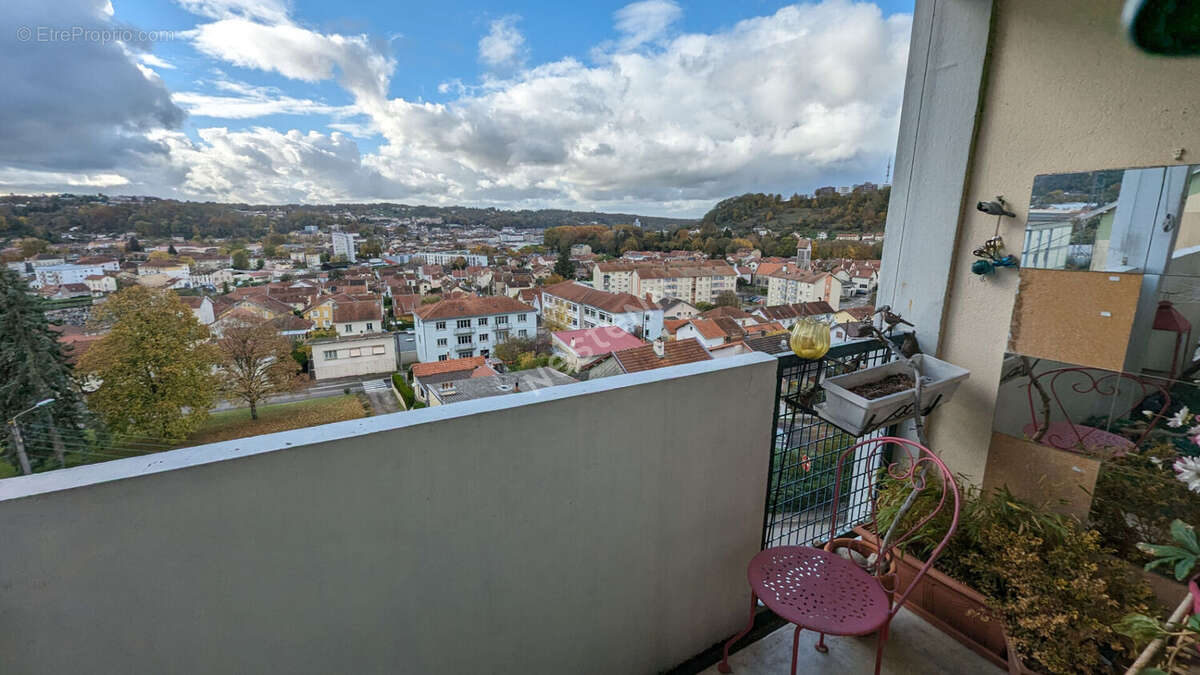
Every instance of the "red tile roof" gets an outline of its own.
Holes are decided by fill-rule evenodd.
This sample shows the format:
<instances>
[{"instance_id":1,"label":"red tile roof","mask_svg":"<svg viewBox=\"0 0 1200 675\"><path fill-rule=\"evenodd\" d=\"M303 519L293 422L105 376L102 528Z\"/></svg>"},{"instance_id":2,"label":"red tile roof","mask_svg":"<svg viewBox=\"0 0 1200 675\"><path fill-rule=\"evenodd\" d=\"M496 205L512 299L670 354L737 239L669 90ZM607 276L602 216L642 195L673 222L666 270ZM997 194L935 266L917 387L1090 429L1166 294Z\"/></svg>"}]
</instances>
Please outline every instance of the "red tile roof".
<instances>
[{"instance_id":1,"label":"red tile roof","mask_svg":"<svg viewBox=\"0 0 1200 675\"><path fill-rule=\"evenodd\" d=\"M649 344L634 348L613 352L612 357L616 359L622 370L626 373L637 372L701 361L712 360L711 354L695 339L688 339L663 343L664 356L660 357L655 354L653 345Z\"/></svg>"},{"instance_id":2,"label":"red tile roof","mask_svg":"<svg viewBox=\"0 0 1200 675\"><path fill-rule=\"evenodd\" d=\"M533 308L507 296L491 296L487 297L467 296L457 296L452 298L444 299L438 302L415 309L414 314L423 320L441 319L511 313L516 312L532 312Z\"/></svg>"},{"instance_id":3,"label":"red tile roof","mask_svg":"<svg viewBox=\"0 0 1200 675\"><path fill-rule=\"evenodd\" d=\"M638 347L647 343L616 326L601 326L597 328L562 331L553 333L554 338L561 342L567 349L578 355L587 357L601 355L616 351Z\"/></svg>"},{"instance_id":4,"label":"red tile roof","mask_svg":"<svg viewBox=\"0 0 1200 675\"><path fill-rule=\"evenodd\" d=\"M615 293L598 290L573 281L567 281L542 288L542 294L551 295L580 304L596 307L614 313L637 312L657 309L657 305L627 293Z\"/></svg>"},{"instance_id":5,"label":"red tile roof","mask_svg":"<svg viewBox=\"0 0 1200 675\"><path fill-rule=\"evenodd\" d=\"M379 303L375 301L356 301L352 302L335 302L333 309L333 323L344 323L364 321L379 321L382 317L382 309Z\"/></svg>"},{"instance_id":6,"label":"red tile roof","mask_svg":"<svg viewBox=\"0 0 1200 675\"><path fill-rule=\"evenodd\" d=\"M486 357L478 356L476 357L419 363L412 365L412 374L416 377L426 377L437 374L462 371L474 371L479 368L486 367Z\"/></svg>"},{"instance_id":7,"label":"red tile roof","mask_svg":"<svg viewBox=\"0 0 1200 675\"><path fill-rule=\"evenodd\" d=\"M663 321L664 331L673 336L679 328L691 322L689 319L666 319Z\"/></svg>"},{"instance_id":8,"label":"red tile roof","mask_svg":"<svg viewBox=\"0 0 1200 675\"><path fill-rule=\"evenodd\" d=\"M727 317L735 319L747 319L752 317L749 314L737 307L727 306L719 306L702 313L698 316L708 319L714 319L720 317Z\"/></svg>"}]
</instances>

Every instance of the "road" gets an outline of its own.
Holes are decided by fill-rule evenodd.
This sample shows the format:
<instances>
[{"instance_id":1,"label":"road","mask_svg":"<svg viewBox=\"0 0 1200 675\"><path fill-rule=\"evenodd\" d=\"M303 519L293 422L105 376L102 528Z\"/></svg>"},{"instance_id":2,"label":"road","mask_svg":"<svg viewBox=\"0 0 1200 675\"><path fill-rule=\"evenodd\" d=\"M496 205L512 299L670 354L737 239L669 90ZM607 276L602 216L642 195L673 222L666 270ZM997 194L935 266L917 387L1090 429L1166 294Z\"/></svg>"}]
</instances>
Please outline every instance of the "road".
<instances>
[{"instance_id":1,"label":"road","mask_svg":"<svg viewBox=\"0 0 1200 675\"><path fill-rule=\"evenodd\" d=\"M397 400L390 383L387 379L365 380L360 385L371 404L375 415L389 414L400 410Z\"/></svg>"}]
</instances>

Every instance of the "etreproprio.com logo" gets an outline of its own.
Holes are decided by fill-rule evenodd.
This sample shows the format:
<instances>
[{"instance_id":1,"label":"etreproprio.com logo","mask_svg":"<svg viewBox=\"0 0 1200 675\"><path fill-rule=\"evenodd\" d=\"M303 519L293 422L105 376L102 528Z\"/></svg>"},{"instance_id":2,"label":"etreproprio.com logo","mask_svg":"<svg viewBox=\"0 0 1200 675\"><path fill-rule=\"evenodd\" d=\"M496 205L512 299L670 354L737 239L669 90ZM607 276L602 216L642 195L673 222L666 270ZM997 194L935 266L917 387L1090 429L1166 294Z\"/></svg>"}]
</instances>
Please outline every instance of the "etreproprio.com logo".
<instances>
[{"instance_id":1,"label":"etreproprio.com logo","mask_svg":"<svg viewBox=\"0 0 1200 675\"><path fill-rule=\"evenodd\" d=\"M175 39L176 35L175 31L165 30L142 30L130 28L91 28L83 26L56 27L50 26L24 26L17 27L15 37L19 42L50 43L84 42L103 43L121 42L126 43L137 43L169 41Z\"/></svg>"}]
</instances>

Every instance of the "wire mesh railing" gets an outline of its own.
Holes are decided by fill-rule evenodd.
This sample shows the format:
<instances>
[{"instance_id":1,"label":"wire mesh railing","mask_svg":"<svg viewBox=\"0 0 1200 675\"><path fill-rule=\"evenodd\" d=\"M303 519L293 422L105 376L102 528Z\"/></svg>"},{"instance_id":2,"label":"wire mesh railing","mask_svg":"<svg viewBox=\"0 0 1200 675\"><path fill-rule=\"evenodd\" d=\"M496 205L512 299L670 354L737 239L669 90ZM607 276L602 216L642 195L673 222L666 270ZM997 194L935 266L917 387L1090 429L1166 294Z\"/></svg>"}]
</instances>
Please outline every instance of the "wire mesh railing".
<instances>
[{"instance_id":1,"label":"wire mesh railing","mask_svg":"<svg viewBox=\"0 0 1200 675\"><path fill-rule=\"evenodd\" d=\"M869 519L869 505L880 458L858 458L848 464L840 485L835 485L838 456L861 439L852 436L807 411L809 407L797 399L817 382L823 367L827 377L887 363L893 357L885 346L876 339L834 346L822 360L802 359L789 352L778 356L772 451L761 547L810 544L825 541L831 529L831 519L836 518L841 532ZM832 513L834 490L840 490L837 514ZM883 436L887 430L878 430L862 438Z\"/></svg>"}]
</instances>

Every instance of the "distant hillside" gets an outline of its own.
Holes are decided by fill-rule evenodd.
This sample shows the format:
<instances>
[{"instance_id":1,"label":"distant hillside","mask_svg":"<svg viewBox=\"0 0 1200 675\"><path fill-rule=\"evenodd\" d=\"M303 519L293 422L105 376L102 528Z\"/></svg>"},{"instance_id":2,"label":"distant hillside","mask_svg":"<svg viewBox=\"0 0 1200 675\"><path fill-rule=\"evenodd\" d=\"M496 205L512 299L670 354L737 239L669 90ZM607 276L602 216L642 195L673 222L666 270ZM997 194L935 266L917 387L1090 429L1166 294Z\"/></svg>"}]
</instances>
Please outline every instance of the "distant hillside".
<instances>
[{"instance_id":1,"label":"distant hillside","mask_svg":"<svg viewBox=\"0 0 1200 675\"><path fill-rule=\"evenodd\" d=\"M286 233L311 225L324 227L339 223L351 230L373 228L380 220L410 218L441 218L444 224L491 227L542 228L567 225L611 225L631 224L638 218L646 228L665 229L695 225L695 220L621 214L559 210L525 210L513 211L489 208L422 206L388 203L312 205L262 205L182 201L146 197L133 201L109 198L103 195L69 195L35 196L8 195L0 198L0 238L35 237L58 242L72 230L95 234L134 232L145 238L179 236L189 239L224 238L258 239L271 232Z\"/></svg>"},{"instance_id":2,"label":"distant hillside","mask_svg":"<svg viewBox=\"0 0 1200 675\"><path fill-rule=\"evenodd\" d=\"M809 197L796 194L786 200L779 194L746 194L721 201L701 219L701 225L711 225L721 230L728 229L737 237L756 229L765 228L777 233L799 232L810 236L818 231L859 233L882 231L885 223L890 186L878 189L860 189L846 195L830 194Z\"/></svg>"}]
</instances>

